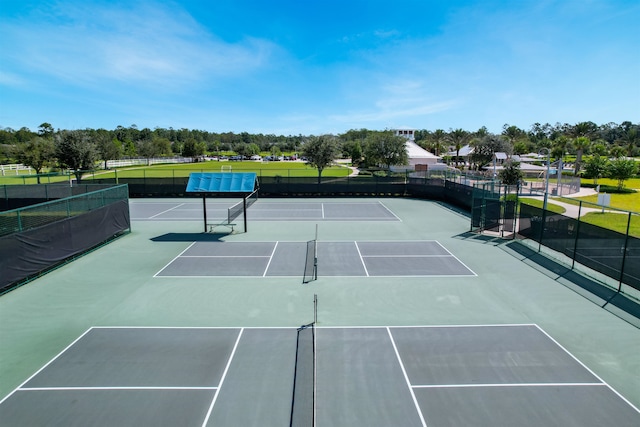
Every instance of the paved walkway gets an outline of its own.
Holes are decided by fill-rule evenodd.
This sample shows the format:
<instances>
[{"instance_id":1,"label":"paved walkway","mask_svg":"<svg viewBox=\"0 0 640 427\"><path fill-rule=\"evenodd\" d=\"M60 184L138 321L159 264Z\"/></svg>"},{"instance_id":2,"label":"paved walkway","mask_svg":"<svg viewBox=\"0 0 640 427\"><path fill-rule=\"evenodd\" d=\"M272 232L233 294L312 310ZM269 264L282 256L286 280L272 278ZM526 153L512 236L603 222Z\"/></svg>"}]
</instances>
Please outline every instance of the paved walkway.
<instances>
[{"instance_id":1,"label":"paved walkway","mask_svg":"<svg viewBox=\"0 0 640 427\"><path fill-rule=\"evenodd\" d=\"M584 207L580 208L580 206L562 202L552 197L549 197L547 202L563 207L565 209L565 213L563 215L574 218L578 218L579 215L582 216L592 212L602 212L602 208L596 208ZM581 188L579 192L575 193L566 196L564 197L572 198L583 197L598 194L595 190L591 188ZM533 196L529 198L539 200L544 200L544 196Z\"/></svg>"}]
</instances>

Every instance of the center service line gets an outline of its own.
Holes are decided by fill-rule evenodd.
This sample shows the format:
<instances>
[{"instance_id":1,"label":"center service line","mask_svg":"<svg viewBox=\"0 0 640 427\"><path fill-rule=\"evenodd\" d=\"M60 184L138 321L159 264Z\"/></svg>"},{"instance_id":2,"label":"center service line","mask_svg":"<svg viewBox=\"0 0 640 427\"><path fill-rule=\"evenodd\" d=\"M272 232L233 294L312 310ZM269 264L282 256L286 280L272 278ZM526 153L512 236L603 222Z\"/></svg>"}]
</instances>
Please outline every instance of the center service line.
<instances>
[{"instance_id":1,"label":"center service line","mask_svg":"<svg viewBox=\"0 0 640 427\"><path fill-rule=\"evenodd\" d=\"M205 418L202 424L203 427L206 427L207 424L216 401L219 395L220 391L229 369L232 361L234 357L237 347L243 334L244 328L242 328L239 333L235 343L224 371L217 389L215 393Z\"/></svg>"},{"instance_id":2,"label":"center service line","mask_svg":"<svg viewBox=\"0 0 640 427\"><path fill-rule=\"evenodd\" d=\"M356 248L362 264L367 277L369 277L369 274L367 269L362 255L361 254L357 241L354 241Z\"/></svg>"},{"instance_id":3,"label":"center service line","mask_svg":"<svg viewBox=\"0 0 640 427\"><path fill-rule=\"evenodd\" d=\"M400 356L394 340L391 331L389 327L386 327L387 331L399 364L410 392L412 398L417 411L423 426L423 427L427 427L427 425L419 405L416 398L414 391L407 374L404 365Z\"/></svg>"}]
</instances>

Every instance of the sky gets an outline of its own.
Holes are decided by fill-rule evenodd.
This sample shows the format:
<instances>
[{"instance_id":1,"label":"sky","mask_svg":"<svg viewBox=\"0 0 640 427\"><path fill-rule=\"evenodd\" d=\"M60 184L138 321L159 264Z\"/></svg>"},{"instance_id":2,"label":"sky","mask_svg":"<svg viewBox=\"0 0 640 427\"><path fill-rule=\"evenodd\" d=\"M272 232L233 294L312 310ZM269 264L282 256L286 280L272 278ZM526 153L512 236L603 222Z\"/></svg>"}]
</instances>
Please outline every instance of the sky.
<instances>
[{"instance_id":1,"label":"sky","mask_svg":"<svg viewBox=\"0 0 640 427\"><path fill-rule=\"evenodd\" d=\"M57 129L114 128L118 127L197 129L213 132L243 132L283 135L341 134L351 129L464 129L472 132L484 126L498 134L506 123L528 130L534 123L640 122L640 3L636 0L446 0L266 0L155 1L151 0L0 0L0 128L36 130L44 122Z\"/></svg>"}]
</instances>

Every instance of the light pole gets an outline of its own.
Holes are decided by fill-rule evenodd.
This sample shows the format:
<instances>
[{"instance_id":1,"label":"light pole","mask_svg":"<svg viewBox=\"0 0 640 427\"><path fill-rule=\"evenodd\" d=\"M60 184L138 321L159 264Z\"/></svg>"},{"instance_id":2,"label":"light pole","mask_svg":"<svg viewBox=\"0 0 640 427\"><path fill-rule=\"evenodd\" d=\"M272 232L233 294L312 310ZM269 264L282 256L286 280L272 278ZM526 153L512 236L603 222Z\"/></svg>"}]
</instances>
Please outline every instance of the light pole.
<instances>
[{"instance_id":1,"label":"light pole","mask_svg":"<svg viewBox=\"0 0 640 427\"><path fill-rule=\"evenodd\" d=\"M548 148L543 148L539 151L538 155L544 155L546 150L547 161L546 162L547 170L546 168L545 183L545 190L544 199L543 210L547 210L548 189L549 183L550 161L550 149Z\"/></svg>"}]
</instances>

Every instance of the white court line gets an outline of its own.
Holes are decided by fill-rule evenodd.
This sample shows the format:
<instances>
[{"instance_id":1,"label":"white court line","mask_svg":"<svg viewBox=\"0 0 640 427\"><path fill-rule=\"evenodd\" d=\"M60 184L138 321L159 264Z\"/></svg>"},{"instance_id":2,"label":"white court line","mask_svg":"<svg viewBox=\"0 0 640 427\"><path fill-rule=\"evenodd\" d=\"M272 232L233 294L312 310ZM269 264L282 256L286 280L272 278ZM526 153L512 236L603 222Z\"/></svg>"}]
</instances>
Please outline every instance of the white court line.
<instances>
[{"instance_id":1,"label":"white court line","mask_svg":"<svg viewBox=\"0 0 640 427\"><path fill-rule=\"evenodd\" d=\"M274 279L289 279L300 276L295 274L287 276L283 275L273 276L270 275L266 276L257 274L255 275L191 275L185 276L171 275L153 276L157 279L209 279L213 278L220 279L240 279L244 278L249 279L253 278ZM442 275L369 275L366 276L361 274L357 275L330 275L324 274L321 276L329 278L384 278L388 279L397 278L467 278L478 277L475 275L470 274L462 275L454 275L452 274Z\"/></svg>"},{"instance_id":2,"label":"white court line","mask_svg":"<svg viewBox=\"0 0 640 427\"><path fill-rule=\"evenodd\" d=\"M437 240L429 239L415 239L413 240L362 240L363 243L436 243L440 244ZM339 242L341 240L334 240Z\"/></svg>"},{"instance_id":3,"label":"white court line","mask_svg":"<svg viewBox=\"0 0 640 427\"><path fill-rule=\"evenodd\" d=\"M451 258L455 259L456 258L451 255L420 255L416 254L412 255L408 255L363 255L364 258L448 258L446 259Z\"/></svg>"},{"instance_id":4,"label":"white court line","mask_svg":"<svg viewBox=\"0 0 640 427\"><path fill-rule=\"evenodd\" d=\"M408 387L415 406L423 426L427 427L427 425L419 405L416 398L415 394L410 382L404 366L398 350L389 327L386 328L388 333L390 340L397 358L399 364Z\"/></svg>"},{"instance_id":5,"label":"white court line","mask_svg":"<svg viewBox=\"0 0 640 427\"><path fill-rule=\"evenodd\" d=\"M279 212L291 210L286 208L275 209L265 208L261 206L260 205L259 209L252 208L255 213L264 212ZM317 208L312 208L306 209L296 208L295 211L302 211L317 212Z\"/></svg>"},{"instance_id":6,"label":"white court line","mask_svg":"<svg viewBox=\"0 0 640 427\"><path fill-rule=\"evenodd\" d=\"M392 329L415 328L463 328L476 327L480 328L485 327L519 327L530 326L537 327L537 324L462 324L460 325L456 324L446 324L442 325L414 325L398 326L376 325L347 326L316 326L316 328L325 329L370 329L374 328L379 329Z\"/></svg>"},{"instance_id":7,"label":"white court line","mask_svg":"<svg viewBox=\"0 0 640 427\"><path fill-rule=\"evenodd\" d=\"M159 213L148 218L151 219L152 219L167 212L171 211L180 207L184 205L184 203L182 203L178 205L166 210Z\"/></svg>"},{"instance_id":8,"label":"white court line","mask_svg":"<svg viewBox=\"0 0 640 427\"><path fill-rule=\"evenodd\" d=\"M450 384L428 385L412 385L413 388L419 388L423 389L428 388L469 388L512 387L561 387L567 386L571 387L578 386L606 386L606 383L505 383L501 384Z\"/></svg>"},{"instance_id":9,"label":"white court line","mask_svg":"<svg viewBox=\"0 0 640 427\"><path fill-rule=\"evenodd\" d=\"M398 221L402 222L401 218L400 218L390 209L382 202L380 200L378 203L384 207L387 211L391 213L392 216L395 217Z\"/></svg>"},{"instance_id":10,"label":"white court line","mask_svg":"<svg viewBox=\"0 0 640 427\"><path fill-rule=\"evenodd\" d=\"M57 359L65 352L82 338L89 332L90 332L92 328L89 328L53 358L28 378L14 390L6 396L0 401L0 405L7 399L14 394L17 390L21 388L33 378L37 375Z\"/></svg>"},{"instance_id":11,"label":"white court line","mask_svg":"<svg viewBox=\"0 0 640 427\"><path fill-rule=\"evenodd\" d=\"M119 390L217 390L219 387L197 387L179 386L175 387L153 386L113 386L109 387L36 387L20 388L19 391L96 391Z\"/></svg>"},{"instance_id":12,"label":"white court line","mask_svg":"<svg viewBox=\"0 0 640 427\"><path fill-rule=\"evenodd\" d=\"M410 275L373 275L367 276L373 278L464 278L477 277L476 275L468 274L449 274L415 275ZM347 277L359 277L357 276L344 276ZM332 277L340 277L338 276L329 276Z\"/></svg>"},{"instance_id":13,"label":"white court line","mask_svg":"<svg viewBox=\"0 0 640 427\"><path fill-rule=\"evenodd\" d=\"M175 221L202 221L202 218L196 218L192 217L186 218L154 218L148 218L132 217L131 220L138 221L168 221L166 222Z\"/></svg>"},{"instance_id":14,"label":"white court line","mask_svg":"<svg viewBox=\"0 0 640 427\"><path fill-rule=\"evenodd\" d=\"M257 279L291 279L295 277L299 277L299 275L283 276L265 276L258 274L252 276L240 275L208 275L176 276L157 276L156 279L213 279ZM363 276L352 276L355 277L365 277Z\"/></svg>"},{"instance_id":15,"label":"white court line","mask_svg":"<svg viewBox=\"0 0 640 427\"><path fill-rule=\"evenodd\" d=\"M367 269L362 255L358 246L357 241L352 242L354 243L359 256L363 267L367 278L368 276L369 278L369 273Z\"/></svg>"},{"instance_id":16,"label":"white court line","mask_svg":"<svg viewBox=\"0 0 640 427\"><path fill-rule=\"evenodd\" d=\"M321 203L321 215L322 219L326 219L325 218L324 203Z\"/></svg>"},{"instance_id":17,"label":"white court line","mask_svg":"<svg viewBox=\"0 0 640 427\"><path fill-rule=\"evenodd\" d=\"M219 395L220 389L223 384L234 356L244 330L244 328L241 328L233 348L226 366L221 378L218 388L214 394L214 396L208 410L205 418L202 424L203 427L206 427L211 414L212 410Z\"/></svg>"},{"instance_id":18,"label":"white court line","mask_svg":"<svg viewBox=\"0 0 640 427\"><path fill-rule=\"evenodd\" d=\"M153 276L154 277L156 277L165 269L178 258L189 249L197 243L198 242L194 242L191 244L185 249L181 252L175 257Z\"/></svg>"},{"instance_id":19,"label":"white court line","mask_svg":"<svg viewBox=\"0 0 640 427\"><path fill-rule=\"evenodd\" d=\"M155 199L129 199L129 203L136 205L170 205L176 203L175 198L172 202L171 199L163 199L159 200ZM202 204L202 199L186 199L182 204L189 205ZM212 202L215 203L224 203L222 202Z\"/></svg>"},{"instance_id":20,"label":"white court line","mask_svg":"<svg viewBox=\"0 0 640 427\"><path fill-rule=\"evenodd\" d=\"M475 276L477 276L477 274L472 270L464 263L458 258L453 254L445 247L438 241L435 241L435 244L436 243L441 247L448 253L452 256L461 264L471 272Z\"/></svg>"},{"instance_id":21,"label":"white court line","mask_svg":"<svg viewBox=\"0 0 640 427\"><path fill-rule=\"evenodd\" d=\"M564 347L553 338L545 331L536 324L535 327L538 329L553 342L564 351L590 373L596 378L604 384L613 392L625 402L633 408L636 412L640 413L640 410L611 386L596 374L576 357L571 353Z\"/></svg>"},{"instance_id":22,"label":"white court line","mask_svg":"<svg viewBox=\"0 0 640 427\"><path fill-rule=\"evenodd\" d=\"M181 258L235 258L269 258L273 255L184 255L186 256L181 256Z\"/></svg>"},{"instance_id":23,"label":"white court line","mask_svg":"<svg viewBox=\"0 0 640 427\"><path fill-rule=\"evenodd\" d=\"M274 255L279 242L277 241L276 241L271 254L268 261L263 274L262 277L266 277L267 272L269 268L271 261L272 263L273 257Z\"/></svg>"},{"instance_id":24,"label":"white court line","mask_svg":"<svg viewBox=\"0 0 640 427\"><path fill-rule=\"evenodd\" d=\"M95 326L91 329L156 329L183 330L229 330L252 329L276 329L297 330L300 326L262 326L240 327L216 326Z\"/></svg>"},{"instance_id":25,"label":"white court line","mask_svg":"<svg viewBox=\"0 0 640 427\"><path fill-rule=\"evenodd\" d=\"M342 217L322 218L318 216L300 217L287 217L279 216L276 218L260 217L259 212L256 214L252 214L251 220L261 222L281 222L285 221L294 222L305 222L320 221L320 220L329 222L336 221L343 221L347 222L351 221L368 222L397 222L396 218L387 218L349 217ZM170 219L156 218L155 221L170 220L200 220L203 218L184 218ZM151 220L144 218L139 218L135 220Z\"/></svg>"}]
</instances>

